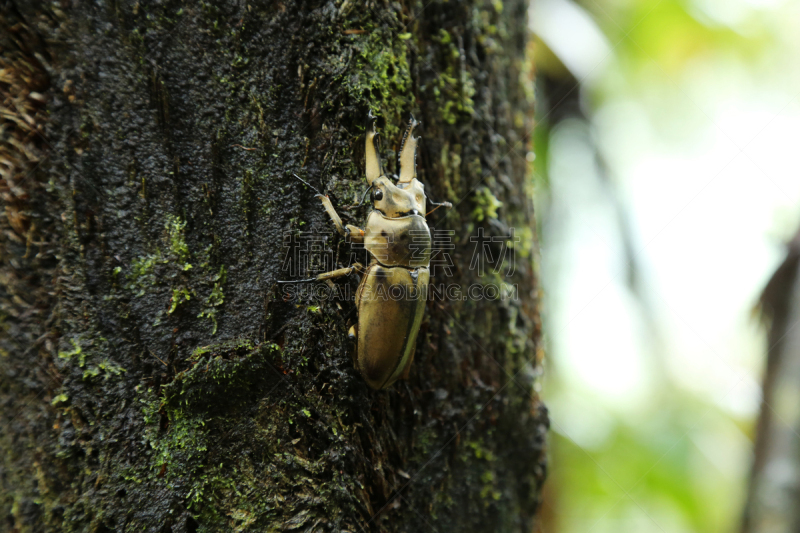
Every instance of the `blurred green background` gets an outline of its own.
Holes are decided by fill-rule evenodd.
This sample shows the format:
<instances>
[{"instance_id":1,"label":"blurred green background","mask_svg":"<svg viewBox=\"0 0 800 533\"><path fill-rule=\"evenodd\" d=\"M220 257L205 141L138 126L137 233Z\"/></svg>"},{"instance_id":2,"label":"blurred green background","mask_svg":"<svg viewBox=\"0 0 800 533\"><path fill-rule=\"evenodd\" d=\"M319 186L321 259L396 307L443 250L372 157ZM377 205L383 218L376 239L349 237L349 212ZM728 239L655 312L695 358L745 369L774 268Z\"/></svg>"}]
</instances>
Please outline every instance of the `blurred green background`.
<instances>
[{"instance_id":1,"label":"blurred green background","mask_svg":"<svg viewBox=\"0 0 800 533\"><path fill-rule=\"evenodd\" d=\"M543 396L551 412L551 469L546 490L543 531L565 533L616 532L737 532L750 468L766 341L754 309L759 293L784 256L784 244L800 224L800 173L797 162L800 145L800 3L795 0L586 0L533 0L530 22L535 38L537 121L534 152L528 154L536 192L547 359Z\"/></svg>"}]
</instances>

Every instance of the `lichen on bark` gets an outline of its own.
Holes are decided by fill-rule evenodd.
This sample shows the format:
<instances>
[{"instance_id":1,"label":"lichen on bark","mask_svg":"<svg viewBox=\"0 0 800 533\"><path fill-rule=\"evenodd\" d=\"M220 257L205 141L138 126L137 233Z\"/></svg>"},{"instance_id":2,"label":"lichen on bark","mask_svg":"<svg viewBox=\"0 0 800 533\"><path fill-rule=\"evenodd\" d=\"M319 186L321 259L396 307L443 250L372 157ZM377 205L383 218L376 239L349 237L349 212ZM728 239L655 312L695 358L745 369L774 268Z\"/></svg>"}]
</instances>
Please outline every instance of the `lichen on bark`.
<instances>
[{"instance_id":1,"label":"lichen on bark","mask_svg":"<svg viewBox=\"0 0 800 533\"><path fill-rule=\"evenodd\" d=\"M1 145L19 163L3 175L6 205L2 243L0 389L3 458L0 491L1 526L16 531L531 531L544 478L545 411L533 389L542 362L534 242L519 243L515 269L504 282L516 286L519 299L430 301L409 380L379 392L371 391L353 368L346 331L354 311L352 302L309 298L285 302L275 283L284 278L285 235L332 228L312 191L290 176L295 172L329 195L347 223L362 224L365 211L349 207L363 191L363 127L369 108L380 114L384 159L390 172L409 113L423 122L417 172L435 199L453 201L455 209L430 215L431 226L454 231L452 277L442 281L468 286L482 281L469 267L477 229L487 236L532 235L533 214L526 156L532 104L526 89L526 2L518 1L351 2L155 2L121 1L102 3L9 3L1 10L4 67L17 77L0 80L4 99L27 100L35 136L20 125L9 131L20 142ZM341 267L352 257L348 245L332 232L322 243ZM354 292L356 280L337 282Z\"/></svg>"}]
</instances>

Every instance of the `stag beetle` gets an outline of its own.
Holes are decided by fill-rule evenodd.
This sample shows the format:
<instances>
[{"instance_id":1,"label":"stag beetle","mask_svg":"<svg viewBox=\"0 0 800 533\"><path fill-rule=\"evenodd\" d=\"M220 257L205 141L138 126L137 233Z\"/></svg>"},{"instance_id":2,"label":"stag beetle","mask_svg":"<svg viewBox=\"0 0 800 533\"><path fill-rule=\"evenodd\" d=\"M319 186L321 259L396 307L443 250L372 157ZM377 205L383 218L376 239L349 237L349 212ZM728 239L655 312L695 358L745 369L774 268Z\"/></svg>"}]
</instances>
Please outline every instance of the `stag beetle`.
<instances>
[{"instance_id":1,"label":"stag beetle","mask_svg":"<svg viewBox=\"0 0 800 533\"><path fill-rule=\"evenodd\" d=\"M400 147L400 177L385 174L378 154L375 118L370 111L366 137L366 176L373 205L364 229L342 223L329 198L317 191L316 197L320 199L339 233L352 243L363 243L371 259L366 267L358 263L322 274L304 281L328 280L358 272L362 275L355 299L358 316L357 324L350 328L349 335L356 340L355 366L370 387L377 390L386 388L400 378L407 378L414 355L416 340L425 309L430 274L431 236L426 220L426 203L441 207L453 207L450 203L427 202L423 184L416 179L416 154L417 140L412 133L417 123L412 116Z\"/></svg>"}]
</instances>

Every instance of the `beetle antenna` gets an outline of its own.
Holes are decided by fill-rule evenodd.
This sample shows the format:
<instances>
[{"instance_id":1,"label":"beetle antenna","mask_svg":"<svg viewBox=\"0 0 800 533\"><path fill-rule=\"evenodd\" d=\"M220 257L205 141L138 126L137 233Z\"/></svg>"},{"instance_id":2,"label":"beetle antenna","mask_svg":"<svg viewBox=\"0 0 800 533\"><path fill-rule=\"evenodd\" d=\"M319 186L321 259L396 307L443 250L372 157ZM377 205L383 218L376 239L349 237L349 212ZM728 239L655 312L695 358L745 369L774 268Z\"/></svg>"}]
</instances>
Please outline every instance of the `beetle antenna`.
<instances>
[{"instance_id":1,"label":"beetle antenna","mask_svg":"<svg viewBox=\"0 0 800 533\"><path fill-rule=\"evenodd\" d=\"M310 282L317 281L317 278L310 278L306 279L298 280L293 280L277 281L278 284L293 283L305 283Z\"/></svg>"},{"instance_id":2,"label":"beetle antenna","mask_svg":"<svg viewBox=\"0 0 800 533\"><path fill-rule=\"evenodd\" d=\"M367 194L373 189L373 185L370 185L363 195L360 203L354 206L349 206L352 207L359 207L363 205L365 201Z\"/></svg>"},{"instance_id":3,"label":"beetle antenna","mask_svg":"<svg viewBox=\"0 0 800 533\"><path fill-rule=\"evenodd\" d=\"M306 185L316 192L318 195L323 196L316 188L301 178L295 173L293 173L293 176Z\"/></svg>"},{"instance_id":4,"label":"beetle antenna","mask_svg":"<svg viewBox=\"0 0 800 533\"><path fill-rule=\"evenodd\" d=\"M426 214L426 217L435 211L440 207L452 208L453 206L451 203L446 201L441 203L437 203L432 201L428 202L432 205L437 206Z\"/></svg>"},{"instance_id":5,"label":"beetle antenna","mask_svg":"<svg viewBox=\"0 0 800 533\"><path fill-rule=\"evenodd\" d=\"M449 202L445 201L445 202L438 203L432 200L430 200L427 202L436 207L427 213L426 212L426 217L438 209L440 207L445 207L449 209L453 207L453 205Z\"/></svg>"}]
</instances>

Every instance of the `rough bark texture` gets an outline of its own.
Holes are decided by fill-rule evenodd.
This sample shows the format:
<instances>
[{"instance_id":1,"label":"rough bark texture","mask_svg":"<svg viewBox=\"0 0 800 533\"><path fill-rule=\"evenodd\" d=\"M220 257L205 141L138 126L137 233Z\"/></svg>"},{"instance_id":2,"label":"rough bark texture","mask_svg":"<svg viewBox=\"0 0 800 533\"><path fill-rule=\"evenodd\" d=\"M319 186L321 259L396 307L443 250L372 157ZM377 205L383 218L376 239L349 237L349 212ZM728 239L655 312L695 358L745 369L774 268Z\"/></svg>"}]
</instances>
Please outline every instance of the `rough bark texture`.
<instances>
[{"instance_id":1,"label":"rough bark texture","mask_svg":"<svg viewBox=\"0 0 800 533\"><path fill-rule=\"evenodd\" d=\"M23 1L0 3L1 87L3 101L0 275L0 531L532 531L545 472L544 447L547 417L533 390L541 358L531 197L526 160L532 98L526 91L526 1L337 2ZM454 230L453 277L433 281L461 284L487 283L469 268L478 227L489 237L517 229L516 272L502 281L518 285L518 301L456 300L429 302L410 379L378 393L369 389L353 368L346 329L353 318L353 302L282 300L275 281L284 279L285 233L331 226L313 193L290 176L294 171L328 193L347 223L362 224L364 209L345 209L365 188L363 168L364 119L370 107L380 114L385 161L391 161L409 112L424 123L417 172L437 200L449 199L456 208L429 216L432 227ZM346 265L351 249L333 235L323 243Z\"/></svg>"}]
</instances>

